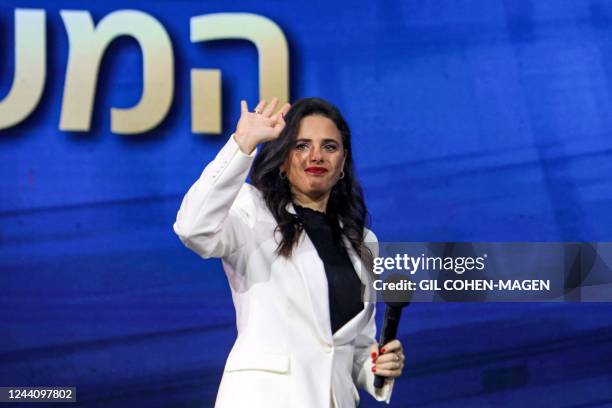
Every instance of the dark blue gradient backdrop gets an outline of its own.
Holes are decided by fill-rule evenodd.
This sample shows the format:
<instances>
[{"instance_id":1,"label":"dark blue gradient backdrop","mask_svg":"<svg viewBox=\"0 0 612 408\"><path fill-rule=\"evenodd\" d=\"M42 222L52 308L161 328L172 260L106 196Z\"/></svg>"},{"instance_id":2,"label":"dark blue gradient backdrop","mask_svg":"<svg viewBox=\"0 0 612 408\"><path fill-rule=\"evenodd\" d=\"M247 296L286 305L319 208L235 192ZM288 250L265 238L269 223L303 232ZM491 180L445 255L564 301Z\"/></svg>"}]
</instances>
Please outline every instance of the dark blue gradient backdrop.
<instances>
[{"instance_id":1,"label":"dark blue gradient backdrop","mask_svg":"<svg viewBox=\"0 0 612 408\"><path fill-rule=\"evenodd\" d=\"M247 41L227 41L193 44L189 41L189 17L216 12L250 12L269 17L282 28L290 48L290 99L319 95L338 105L352 127L357 167L372 217L372 227L381 241L612 241L612 3L603 0L317 1L75 1L3 1L0 5L0 99L8 94L14 74L14 9L35 8L46 10L48 67L43 97L35 112L20 125L0 131L0 385L76 386L79 405L91 407L212 407L226 356L235 336L234 309L219 260L203 260L183 247L171 228L183 194L227 139L239 114L240 98L254 106L258 98L257 50ZM612 406L612 305L608 304L446 304L414 304L406 310L400 331L407 355L406 373L397 383L390 407L588 407ZM172 41L175 57L175 96L169 114L159 127L143 135L123 136L110 133L110 107L130 107L140 99L142 57L136 42L128 37L113 42L102 63L90 133L63 132L58 129L68 48L67 36L59 10L88 10L96 22L112 11L135 8L161 21ZM190 68L222 69L224 135L199 135L190 133ZM363 394L362 407L379 406Z\"/></svg>"}]
</instances>

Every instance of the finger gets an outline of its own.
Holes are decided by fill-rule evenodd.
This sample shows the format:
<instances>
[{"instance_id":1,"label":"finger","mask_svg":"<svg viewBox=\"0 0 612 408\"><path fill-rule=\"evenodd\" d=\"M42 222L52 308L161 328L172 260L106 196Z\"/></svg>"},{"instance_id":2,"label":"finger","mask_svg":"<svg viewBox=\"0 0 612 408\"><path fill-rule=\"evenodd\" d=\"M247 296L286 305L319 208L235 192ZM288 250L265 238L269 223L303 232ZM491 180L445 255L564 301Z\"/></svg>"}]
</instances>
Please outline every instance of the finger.
<instances>
[{"instance_id":1,"label":"finger","mask_svg":"<svg viewBox=\"0 0 612 408\"><path fill-rule=\"evenodd\" d=\"M391 352L393 353L388 353L381 355L378 359L379 362L384 363L389 362L400 363L404 364L403 363L405 359L403 355L399 355L398 353L395 353Z\"/></svg>"},{"instance_id":2,"label":"finger","mask_svg":"<svg viewBox=\"0 0 612 408\"><path fill-rule=\"evenodd\" d=\"M255 111L260 113L262 112L264 107L266 103L266 101L265 100L261 100L257 105L254 110Z\"/></svg>"},{"instance_id":3,"label":"finger","mask_svg":"<svg viewBox=\"0 0 612 408\"><path fill-rule=\"evenodd\" d=\"M241 100L241 113L243 114L249 111L248 110L248 109L246 100Z\"/></svg>"},{"instance_id":4,"label":"finger","mask_svg":"<svg viewBox=\"0 0 612 408\"><path fill-rule=\"evenodd\" d=\"M397 339L395 339L390 342L386 343L381 349L381 353L387 353L392 352L399 349L400 350L402 349L401 342Z\"/></svg>"},{"instance_id":5,"label":"finger","mask_svg":"<svg viewBox=\"0 0 612 408\"><path fill-rule=\"evenodd\" d=\"M283 105L283 107L278 110L277 115L280 114L280 115L283 119L283 121L285 121L285 117L291 108L291 105L287 103Z\"/></svg>"},{"instance_id":6,"label":"finger","mask_svg":"<svg viewBox=\"0 0 612 408\"><path fill-rule=\"evenodd\" d=\"M278 100L276 97L272 99L272 101L268 104L263 112L263 115L267 117L270 117L274 111L275 108L278 102Z\"/></svg>"},{"instance_id":7,"label":"finger","mask_svg":"<svg viewBox=\"0 0 612 408\"><path fill-rule=\"evenodd\" d=\"M377 372L381 370L401 370L403 367L403 363L402 363L398 361L393 361L389 362L381 363L377 361L376 366L376 368Z\"/></svg>"},{"instance_id":8,"label":"finger","mask_svg":"<svg viewBox=\"0 0 612 408\"><path fill-rule=\"evenodd\" d=\"M280 128L281 130L285 127L286 123L284 119L284 118L280 112L279 112L270 118L275 121L275 128Z\"/></svg>"},{"instance_id":9,"label":"finger","mask_svg":"<svg viewBox=\"0 0 612 408\"><path fill-rule=\"evenodd\" d=\"M396 362L401 361L395 353L388 353L380 355L377 359L377 362L383 363L392 362Z\"/></svg>"},{"instance_id":10,"label":"finger","mask_svg":"<svg viewBox=\"0 0 612 408\"><path fill-rule=\"evenodd\" d=\"M273 127L274 133L278 137L285 127L285 124L283 120L282 123L279 119Z\"/></svg>"},{"instance_id":11,"label":"finger","mask_svg":"<svg viewBox=\"0 0 612 408\"><path fill-rule=\"evenodd\" d=\"M401 370L397 369L394 369L376 368L375 374L385 377L394 378L399 377L401 374Z\"/></svg>"},{"instance_id":12,"label":"finger","mask_svg":"<svg viewBox=\"0 0 612 408\"><path fill-rule=\"evenodd\" d=\"M275 121L274 130L279 134L285 128L286 124L286 123L283 116L279 113L273 117L273 118L277 119Z\"/></svg>"},{"instance_id":13,"label":"finger","mask_svg":"<svg viewBox=\"0 0 612 408\"><path fill-rule=\"evenodd\" d=\"M370 346L369 352L373 363L375 363L376 360L379 356L378 344L374 343Z\"/></svg>"},{"instance_id":14,"label":"finger","mask_svg":"<svg viewBox=\"0 0 612 408\"><path fill-rule=\"evenodd\" d=\"M280 115L277 114L270 117L269 118L272 123L272 126L275 127L279 122L281 120Z\"/></svg>"}]
</instances>

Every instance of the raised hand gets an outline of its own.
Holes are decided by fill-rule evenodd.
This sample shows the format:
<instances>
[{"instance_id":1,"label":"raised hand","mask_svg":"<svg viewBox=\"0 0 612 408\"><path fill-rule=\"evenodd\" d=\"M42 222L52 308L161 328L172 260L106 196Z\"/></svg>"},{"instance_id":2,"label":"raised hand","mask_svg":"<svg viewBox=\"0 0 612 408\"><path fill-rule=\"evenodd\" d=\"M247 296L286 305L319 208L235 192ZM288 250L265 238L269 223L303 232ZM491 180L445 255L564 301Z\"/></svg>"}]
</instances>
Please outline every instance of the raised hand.
<instances>
[{"instance_id":1,"label":"raised hand","mask_svg":"<svg viewBox=\"0 0 612 408\"><path fill-rule=\"evenodd\" d=\"M235 135L235 139L243 152L249 154L253 151L257 144L278 138L285 125L284 115L289 111L291 105L287 103L273 115L278 102L278 98L273 98L271 102L267 105L265 100L260 101L253 112L249 112L246 100L241 100L241 115L236 127Z\"/></svg>"}]
</instances>

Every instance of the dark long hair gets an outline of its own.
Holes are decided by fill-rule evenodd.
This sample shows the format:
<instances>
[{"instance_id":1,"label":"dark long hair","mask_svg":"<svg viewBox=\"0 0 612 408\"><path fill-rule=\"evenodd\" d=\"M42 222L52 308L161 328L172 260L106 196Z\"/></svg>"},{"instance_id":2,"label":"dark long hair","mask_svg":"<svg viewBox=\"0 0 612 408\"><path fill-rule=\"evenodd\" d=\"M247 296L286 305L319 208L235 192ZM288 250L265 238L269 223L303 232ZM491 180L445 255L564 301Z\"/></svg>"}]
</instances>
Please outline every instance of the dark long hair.
<instances>
[{"instance_id":1,"label":"dark long hair","mask_svg":"<svg viewBox=\"0 0 612 408\"><path fill-rule=\"evenodd\" d=\"M281 232L282 238L276 253L289 258L303 228L298 217L287 211L286 207L292 200L291 187L286 177L280 178L279 169L294 146L301 121L305 116L316 115L323 116L333 121L340 132L346 155L344 167L344 177L340 179L332 189L326 210L327 214L343 223L341 233L345 235L359 256L366 256L362 252L363 236L367 213L362 189L355 176L352 157L350 128L335 106L320 98L305 98L294 103L285 117L286 125L277 139L264 143L254 161L250 175L252 184L261 191L268 207L278 224L277 229Z\"/></svg>"}]
</instances>

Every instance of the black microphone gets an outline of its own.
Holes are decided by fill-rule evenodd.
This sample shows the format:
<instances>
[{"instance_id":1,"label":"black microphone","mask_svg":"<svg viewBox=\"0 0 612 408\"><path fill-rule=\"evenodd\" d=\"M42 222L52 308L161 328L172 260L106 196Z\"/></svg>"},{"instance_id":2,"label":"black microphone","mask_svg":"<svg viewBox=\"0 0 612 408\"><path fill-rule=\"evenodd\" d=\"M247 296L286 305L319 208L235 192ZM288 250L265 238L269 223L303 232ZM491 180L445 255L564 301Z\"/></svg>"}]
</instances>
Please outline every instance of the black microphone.
<instances>
[{"instance_id":1,"label":"black microphone","mask_svg":"<svg viewBox=\"0 0 612 408\"><path fill-rule=\"evenodd\" d=\"M403 307L410 305L410 300L402 302L386 302L386 310L379 343L379 350L386 344L396 338L399 323ZM374 386L376 388L383 388L385 377L379 375L375 375Z\"/></svg>"}]
</instances>

